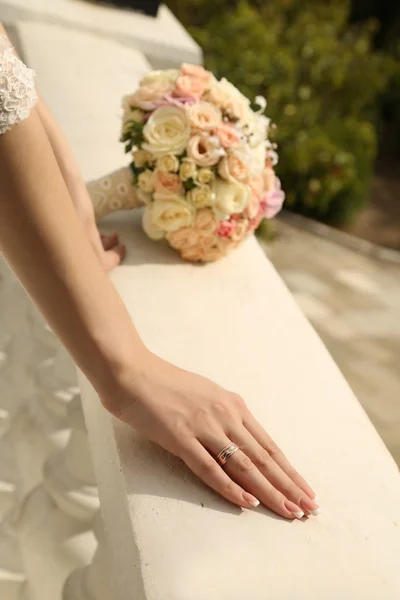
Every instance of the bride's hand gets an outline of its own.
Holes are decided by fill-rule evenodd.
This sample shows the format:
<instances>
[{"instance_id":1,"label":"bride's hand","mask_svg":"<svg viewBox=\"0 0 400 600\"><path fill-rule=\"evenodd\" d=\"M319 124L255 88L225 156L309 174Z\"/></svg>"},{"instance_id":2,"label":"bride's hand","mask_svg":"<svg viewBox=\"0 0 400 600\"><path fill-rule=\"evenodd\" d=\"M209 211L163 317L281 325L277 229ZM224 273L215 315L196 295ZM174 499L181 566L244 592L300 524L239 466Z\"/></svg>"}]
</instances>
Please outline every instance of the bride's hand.
<instances>
[{"instance_id":1,"label":"bride's hand","mask_svg":"<svg viewBox=\"0 0 400 600\"><path fill-rule=\"evenodd\" d=\"M282 452L250 412L242 398L223 389L209 380L189 372L184 371L155 356L150 354L145 367L132 383L126 384L118 391L118 407L113 392L113 399L102 397L103 405L117 417L166 450L182 459L193 472L212 488L228 500L242 507L256 507L260 502L279 515L287 519L300 518L305 514L319 514L314 492L301 476L296 472ZM232 441L240 447L228 460L223 469L215 459L221 450Z\"/></svg>"}]
</instances>

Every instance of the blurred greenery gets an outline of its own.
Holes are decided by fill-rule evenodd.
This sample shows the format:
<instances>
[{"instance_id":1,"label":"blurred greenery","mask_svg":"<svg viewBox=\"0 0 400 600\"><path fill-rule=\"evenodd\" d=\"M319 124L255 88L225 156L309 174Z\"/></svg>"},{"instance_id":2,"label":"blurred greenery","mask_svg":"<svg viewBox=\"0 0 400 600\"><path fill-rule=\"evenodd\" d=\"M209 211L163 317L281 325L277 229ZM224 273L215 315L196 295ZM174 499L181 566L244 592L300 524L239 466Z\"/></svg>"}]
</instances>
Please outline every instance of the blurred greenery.
<instances>
[{"instance_id":1,"label":"blurred greenery","mask_svg":"<svg viewBox=\"0 0 400 600\"><path fill-rule=\"evenodd\" d=\"M287 195L287 207L313 218L334 224L348 223L367 200L369 183L376 154L379 102L388 82L400 77L400 71L394 59L386 53L372 49L378 22L371 20L349 25L350 0L214 0L169 0L168 5L204 49L206 66L218 77L225 76L250 98L260 94L268 99L267 115L279 126L276 131L280 160L277 170Z\"/></svg>"}]
</instances>

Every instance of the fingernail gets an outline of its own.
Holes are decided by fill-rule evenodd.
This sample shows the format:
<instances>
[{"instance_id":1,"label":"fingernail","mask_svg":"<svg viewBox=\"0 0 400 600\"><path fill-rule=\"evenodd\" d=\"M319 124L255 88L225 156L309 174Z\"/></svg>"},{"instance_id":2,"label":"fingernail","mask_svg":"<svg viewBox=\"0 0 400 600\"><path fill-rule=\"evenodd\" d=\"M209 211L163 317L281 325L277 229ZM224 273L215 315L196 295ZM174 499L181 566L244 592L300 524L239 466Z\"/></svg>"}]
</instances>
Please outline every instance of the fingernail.
<instances>
[{"instance_id":1,"label":"fingernail","mask_svg":"<svg viewBox=\"0 0 400 600\"><path fill-rule=\"evenodd\" d=\"M307 497L303 497L301 501L301 505L304 510L313 515L313 511L319 510L319 507L315 500L312 500Z\"/></svg>"},{"instance_id":2,"label":"fingernail","mask_svg":"<svg viewBox=\"0 0 400 600\"><path fill-rule=\"evenodd\" d=\"M309 511L309 513L310 515L315 516L319 515L321 513L321 509L319 508L316 509L311 511Z\"/></svg>"},{"instance_id":3,"label":"fingernail","mask_svg":"<svg viewBox=\"0 0 400 600\"><path fill-rule=\"evenodd\" d=\"M260 505L260 501L250 494L246 493L244 493L243 496L244 500L251 506L254 508L258 507Z\"/></svg>"},{"instance_id":4,"label":"fingernail","mask_svg":"<svg viewBox=\"0 0 400 600\"><path fill-rule=\"evenodd\" d=\"M304 512L301 510L302 509L292 502L286 500L284 504L286 509L294 515L297 519L301 519L304 515Z\"/></svg>"}]
</instances>

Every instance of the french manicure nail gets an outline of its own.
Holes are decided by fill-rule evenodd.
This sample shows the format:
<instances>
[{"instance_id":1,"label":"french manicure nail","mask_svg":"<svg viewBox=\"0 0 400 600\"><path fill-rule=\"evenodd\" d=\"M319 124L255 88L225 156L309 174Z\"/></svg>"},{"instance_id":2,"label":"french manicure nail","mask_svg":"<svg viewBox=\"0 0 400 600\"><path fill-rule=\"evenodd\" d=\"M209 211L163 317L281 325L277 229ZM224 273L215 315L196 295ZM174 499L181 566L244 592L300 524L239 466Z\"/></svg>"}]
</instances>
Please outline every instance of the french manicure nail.
<instances>
[{"instance_id":1,"label":"french manicure nail","mask_svg":"<svg viewBox=\"0 0 400 600\"><path fill-rule=\"evenodd\" d=\"M301 499L301 506L303 510L311 514L319 508L318 504L313 500L307 497L305 497Z\"/></svg>"},{"instance_id":2,"label":"french manicure nail","mask_svg":"<svg viewBox=\"0 0 400 600\"><path fill-rule=\"evenodd\" d=\"M322 509L318 508L317 509L309 511L309 514L313 516L316 516L320 514Z\"/></svg>"},{"instance_id":3,"label":"french manicure nail","mask_svg":"<svg viewBox=\"0 0 400 600\"><path fill-rule=\"evenodd\" d=\"M258 507L260 505L260 501L250 494L246 493L244 493L243 496L244 500L251 506L254 508Z\"/></svg>"},{"instance_id":4,"label":"french manicure nail","mask_svg":"<svg viewBox=\"0 0 400 600\"><path fill-rule=\"evenodd\" d=\"M297 505L290 501L286 501L284 504L286 509L294 515L297 519L301 519L304 515L304 512Z\"/></svg>"}]
</instances>

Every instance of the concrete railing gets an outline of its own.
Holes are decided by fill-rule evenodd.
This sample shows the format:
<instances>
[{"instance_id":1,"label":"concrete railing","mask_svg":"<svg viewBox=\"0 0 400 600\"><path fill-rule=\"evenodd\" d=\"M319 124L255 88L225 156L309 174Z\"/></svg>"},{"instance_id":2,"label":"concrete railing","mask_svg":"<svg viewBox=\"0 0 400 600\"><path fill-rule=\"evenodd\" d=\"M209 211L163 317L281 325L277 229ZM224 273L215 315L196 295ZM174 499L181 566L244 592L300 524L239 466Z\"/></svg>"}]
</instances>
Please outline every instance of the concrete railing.
<instances>
[{"instance_id":1,"label":"concrete railing","mask_svg":"<svg viewBox=\"0 0 400 600\"><path fill-rule=\"evenodd\" d=\"M322 514L306 521L285 522L263 509L241 511L217 496L190 473L178 460L146 441L105 412L85 377L79 381L102 515L95 518L95 537L100 542L95 553L95 538L88 530L96 505L89 460L83 469L77 469L77 448L85 452L84 429L69 408L62 417L76 434L61 441L57 459L46 461L48 465L58 464L75 477L76 494L72 506L68 485L61 502L53 497L49 505L49 471L23 512L21 540L38 539L28 535L32 513L53 505L57 535L52 534L48 515L42 515L41 540L47 531L52 543L43 550L59 580L65 579L67 565L80 567L69 576L64 587L64 600L265 600L269 598L318 600L331 598L396 600L400 591L400 524L398 520L400 485L398 469L335 364L253 238L225 260L201 268L182 263L173 252L148 240L140 229L138 213L118 214L105 220L102 228L117 229L128 248L128 259L111 276L146 344L155 352L185 368L196 371L243 395L252 411L318 491ZM132 88L149 65L140 53L113 41L60 26L36 22L17 25L28 62L38 71L38 86L71 141L87 179L94 178L125 164L118 142L120 97ZM25 571L32 590L38 590L38 559L25 544L23 552L28 568L15 567L23 584ZM82 569L83 563L94 556L91 566Z\"/></svg>"}]
</instances>

